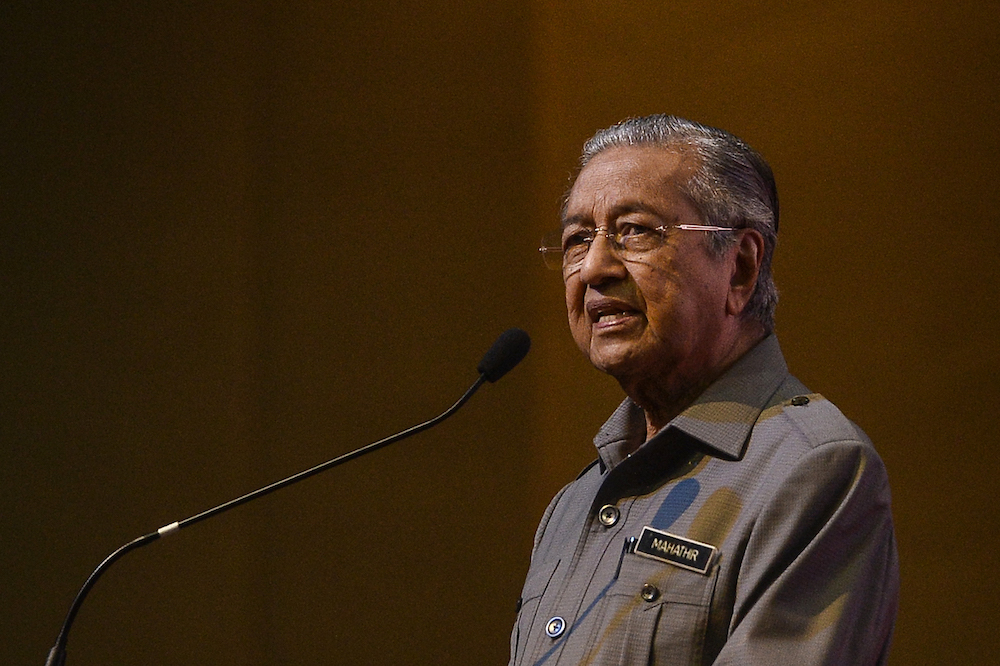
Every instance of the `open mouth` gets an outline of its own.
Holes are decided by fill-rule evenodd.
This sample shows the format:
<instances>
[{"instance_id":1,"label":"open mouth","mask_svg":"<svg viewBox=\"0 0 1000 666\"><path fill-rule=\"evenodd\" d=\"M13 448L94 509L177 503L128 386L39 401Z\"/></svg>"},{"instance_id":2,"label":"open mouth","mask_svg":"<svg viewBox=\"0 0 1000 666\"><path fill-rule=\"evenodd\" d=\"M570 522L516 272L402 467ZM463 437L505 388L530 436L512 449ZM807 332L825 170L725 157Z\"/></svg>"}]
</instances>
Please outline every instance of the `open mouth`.
<instances>
[{"instance_id":1,"label":"open mouth","mask_svg":"<svg viewBox=\"0 0 1000 666\"><path fill-rule=\"evenodd\" d=\"M635 312L626 312L612 312L599 314L595 322L596 323L608 323L622 319L632 315Z\"/></svg>"},{"instance_id":2,"label":"open mouth","mask_svg":"<svg viewBox=\"0 0 1000 666\"><path fill-rule=\"evenodd\" d=\"M588 304L587 310L592 324L612 324L638 315L639 311L625 303L607 300L603 300Z\"/></svg>"}]
</instances>

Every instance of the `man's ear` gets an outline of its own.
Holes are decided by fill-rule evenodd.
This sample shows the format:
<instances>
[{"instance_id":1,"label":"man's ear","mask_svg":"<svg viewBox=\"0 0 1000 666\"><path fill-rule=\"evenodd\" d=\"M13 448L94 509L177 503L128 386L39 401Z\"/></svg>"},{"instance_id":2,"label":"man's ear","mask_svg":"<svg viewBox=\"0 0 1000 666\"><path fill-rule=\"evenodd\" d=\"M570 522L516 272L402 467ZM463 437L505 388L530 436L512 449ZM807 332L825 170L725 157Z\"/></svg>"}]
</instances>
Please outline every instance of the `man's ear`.
<instances>
[{"instance_id":1,"label":"man's ear","mask_svg":"<svg viewBox=\"0 0 1000 666\"><path fill-rule=\"evenodd\" d=\"M761 234L753 229L740 229L737 243L731 250L732 269L729 293L727 299L727 313L734 316L740 316L754 292L759 274L764 252L764 240Z\"/></svg>"}]
</instances>

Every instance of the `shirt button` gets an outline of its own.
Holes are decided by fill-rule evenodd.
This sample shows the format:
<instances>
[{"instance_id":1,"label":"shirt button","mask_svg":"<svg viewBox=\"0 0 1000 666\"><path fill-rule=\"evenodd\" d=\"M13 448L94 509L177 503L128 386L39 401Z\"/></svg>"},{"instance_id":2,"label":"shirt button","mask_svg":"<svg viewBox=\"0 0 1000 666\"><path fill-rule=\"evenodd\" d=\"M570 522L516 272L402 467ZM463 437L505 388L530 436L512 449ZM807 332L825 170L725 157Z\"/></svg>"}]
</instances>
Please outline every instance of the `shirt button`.
<instances>
[{"instance_id":1,"label":"shirt button","mask_svg":"<svg viewBox=\"0 0 1000 666\"><path fill-rule=\"evenodd\" d=\"M800 395L792 398L791 401L791 405L796 406L802 406L807 405L810 401L809 397L805 395Z\"/></svg>"},{"instance_id":2,"label":"shirt button","mask_svg":"<svg viewBox=\"0 0 1000 666\"><path fill-rule=\"evenodd\" d=\"M652 602L659 598L660 592L656 586L647 583L642 586L641 593L641 598L648 602Z\"/></svg>"},{"instance_id":3,"label":"shirt button","mask_svg":"<svg viewBox=\"0 0 1000 666\"><path fill-rule=\"evenodd\" d=\"M617 523L620 517L620 511L616 506L608 504L602 507L599 512L599 520L601 524L607 527L611 527Z\"/></svg>"},{"instance_id":4,"label":"shirt button","mask_svg":"<svg viewBox=\"0 0 1000 666\"><path fill-rule=\"evenodd\" d=\"M549 637L554 639L559 637L564 633L566 626L565 620L561 617L555 616L548 621L545 627L545 632Z\"/></svg>"}]
</instances>

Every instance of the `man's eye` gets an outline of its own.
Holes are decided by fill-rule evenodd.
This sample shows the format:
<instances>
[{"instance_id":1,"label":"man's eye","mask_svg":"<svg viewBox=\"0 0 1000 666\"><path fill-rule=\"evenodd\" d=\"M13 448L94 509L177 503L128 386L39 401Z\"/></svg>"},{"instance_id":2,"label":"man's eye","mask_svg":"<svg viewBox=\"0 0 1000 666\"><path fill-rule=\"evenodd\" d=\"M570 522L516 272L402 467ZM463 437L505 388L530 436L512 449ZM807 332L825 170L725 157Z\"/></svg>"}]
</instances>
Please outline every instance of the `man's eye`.
<instances>
[{"instance_id":1,"label":"man's eye","mask_svg":"<svg viewBox=\"0 0 1000 666\"><path fill-rule=\"evenodd\" d=\"M588 245L593 240L593 232L586 230L581 230L564 236L563 243L563 247L564 251Z\"/></svg>"},{"instance_id":2,"label":"man's eye","mask_svg":"<svg viewBox=\"0 0 1000 666\"><path fill-rule=\"evenodd\" d=\"M618 233L622 238L652 236L657 233L655 229L644 225L632 223L628 223L621 225Z\"/></svg>"}]
</instances>

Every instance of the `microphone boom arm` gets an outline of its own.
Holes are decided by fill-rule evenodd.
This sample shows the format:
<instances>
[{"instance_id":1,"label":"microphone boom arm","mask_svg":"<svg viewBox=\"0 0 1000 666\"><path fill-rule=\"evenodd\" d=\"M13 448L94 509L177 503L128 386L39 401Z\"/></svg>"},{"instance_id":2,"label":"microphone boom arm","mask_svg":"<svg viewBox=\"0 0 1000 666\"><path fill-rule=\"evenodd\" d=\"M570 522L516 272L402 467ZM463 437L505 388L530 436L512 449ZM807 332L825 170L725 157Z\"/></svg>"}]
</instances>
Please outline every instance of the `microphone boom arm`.
<instances>
[{"instance_id":1,"label":"microphone boom arm","mask_svg":"<svg viewBox=\"0 0 1000 666\"><path fill-rule=\"evenodd\" d=\"M76 596L63 623L55 644L49 652L44 666L64 666L69 630L86 596L103 573L116 561L129 552L151 543L165 536L300 481L431 428L448 418L467 402L489 377L484 371L476 381L457 402L438 416L400 432L327 461L190 517L164 526L155 531L139 537L115 550L93 571Z\"/></svg>"}]
</instances>

